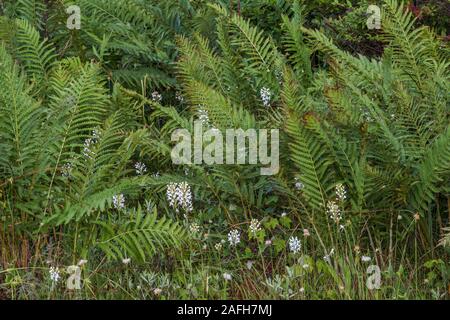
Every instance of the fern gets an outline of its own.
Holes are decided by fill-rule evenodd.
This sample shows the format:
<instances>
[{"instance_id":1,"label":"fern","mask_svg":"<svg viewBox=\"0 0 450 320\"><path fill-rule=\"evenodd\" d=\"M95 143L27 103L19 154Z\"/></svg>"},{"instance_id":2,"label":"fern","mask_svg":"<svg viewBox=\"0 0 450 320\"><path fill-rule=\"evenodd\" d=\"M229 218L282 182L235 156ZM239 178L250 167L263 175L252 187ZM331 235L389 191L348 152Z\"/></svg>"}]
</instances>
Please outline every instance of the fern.
<instances>
[{"instance_id":1,"label":"fern","mask_svg":"<svg viewBox=\"0 0 450 320\"><path fill-rule=\"evenodd\" d=\"M30 94L31 89L26 83L26 78L20 73L11 56L6 51L2 45L0 49L1 70L0 75L0 105L0 126L2 138L0 142L0 148L2 151L0 155L1 170L3 178L17 178L23 175L32 175L32 172L35 167L35 161L40 153L40 145L42 141L41 126L44 116L45 109L38 102L34 101Z\"/></svg>"},{"instance_id":2,"label":"fern","mask_svg":"<svg viewBox=\"0 0 450 320\"><path fill-rule=\"evenodd\" d=\"M34 78L38 84L44 83L48 79L55 60L55 55L54 50L48 42L47 44L47 40L41 41L38 31L26 20L17 20L17 36L18 48L17 48L19 57L24 65L30 78Z\"/></svg>"},{"instance_id":3,"label":"fern","mask_svg":"<svg viewBox=\"0 0 450 320\"><path fill-rule=\"evenodd\" d=\"M304 184L304 194L308 205L317 210L324 210L328 197L329 192L332 188L330 179L331 177L328 171L328 167L330 162L323 146L313 134L298 122L302 121L294 116L289 116L286 125L286 131L291 139L289 143L292 161L298 170L301 182ZM315 121L312 119L306 119L306 121Z\"/></svg>"},{"instance_id":4,"label":"fern","mask_svg":"<svg viewBox=\"0 0 450 320\"><path fill-rule=\"evenodd\" d=\"M412 206L417 210L427 210L429 205L434 199L436 194L441 191L440 184L443 183L448 183L450 176L450 127L447 127L447 130L438 137L435 140L427 149L423 158L418 166L417 171L418 179L413 184L409 196Z\"/></svg>"},{"instance_id":5,"label":"fern","mask_svg":"<svg viewBox=\"0 0 450 320\"><path fill-rule=\"evenodd\" d=\"M292 64L298 78L302 80L303 83L309 84L312 79L312 73L310 57L311 55L309 48L305 45L303 33L301 29L303 22L303 8L298 1L294 1L293 8L294 16L291 20L287 16L283 16L283 22L286 33L284 39L284 43L286 50L289 54L289 58Z\"/></svg>"},{"instance_id":6,"label":"fern","mask_svg":"<svg viewBox=\"0 0 450 320\"><path fill-rule=\"evenodd\" d=\"M95 223L101 227L101 236L99 240L96 244L100 249L106 253L108 257L113 259L129 257L134 260L144 262L150 257L164 250L177 248L186 239L186 235L182 227L164 217L158 219L156 211L152 213L145 213L139 207L132 215L130 221L124 224L113 224L100 221Z\"/></svg>"},{"instance_id":7,"label":"fern","mask_svg":"<svg viewBox=\"0 0 450 320\"><path fill-rule=\"evenodd\" d=\"M47 9L46 4L39 0L17 0L17 7L20 18L27 21L30 25L38 30L43 30L45 26L44 16Z\"/></svg>"},{"instance_id":8,"label":"fern","mask_svg":"<svg viewBox=\"0 0 450 320\"><path fill-rule=\"evenodd\" d=\"M394 0L386 0L384 14L386 17L383 27L386 34L386 39L389 43L391 49L393 49L394 59L402 66L401 70L411 79L420 90L423 86L422 82L425 75L424 70L431 71L430 69L424 67L428 65L431 66L433 65L428 63L433 59L438 59L434 52L434 47L433 42L423 28L414 28L415 19L413 19L412 13L405 9L404 4L397 5L398 2Z\"/></svg>"}]
</instances>

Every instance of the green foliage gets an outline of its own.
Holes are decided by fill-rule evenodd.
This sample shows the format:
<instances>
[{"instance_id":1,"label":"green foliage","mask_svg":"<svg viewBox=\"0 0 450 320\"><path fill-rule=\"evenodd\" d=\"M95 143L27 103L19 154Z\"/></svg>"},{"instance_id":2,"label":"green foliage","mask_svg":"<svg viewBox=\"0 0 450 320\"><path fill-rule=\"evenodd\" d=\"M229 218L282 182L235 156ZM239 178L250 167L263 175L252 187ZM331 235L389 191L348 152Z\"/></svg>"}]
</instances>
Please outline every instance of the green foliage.
<instances>
[{"instance_id":1,"label":"green foliage","mask_svg":"<svg viewBox=\"0 0 450 320\"><path fill-rule=\"evenodd\" d=\"M18 57L22 62L30 78L35 78L38 86L43 82L48 81L50 71L51 71L55 58L54 50L46 40L42 41L40 40L40 36L37 30L32 27L27 20L17 20L17 45Z\"/></svg>"},{"instance_id":2,"label":"green foliage","mask_svg":"<svg viewBox=\"0 0 450 320\"><path fill-rule=\"evenodd\" d=\"M421 25L404 1L384 0L382 30L374 33L365 29L365 2L311 1L245 1L235 2L221 1L160 1L124 0L36 1L24 0L2 2L0 22L0 286L12 298L67 298L67 291L49 278L46 260L53 266L73 265L82 259L84 287L70 298L113 298L118 290L128 298L189 298L352 299L445 298L448 280L448 222L450 182L449 75L448 49L431 28ZM204 129L280 129L280 172L274 176L260 175L262 165L174 164L171 158L173 132L180 128L194 134L194 121L202 119ZM384 286L375 292L366 288L368 258L382 270ZM81 6L81 30L67 30L65 8L72 3ZM366 40L379 45L376 49L363 47ZM38 279L43 283L39 288L26 285ZM228 244L226 240L238 234L238 241Z\"/></svg>"},{"instance_id":3,"label":"green foliage","mask_svg":"<svg viewBox=\"0 0 450 320\"><path fill-rule=\"evenodd\" d=\"M182 227L163 217L159 220L156 212L150 213L145 213L139 207L137 211L132 213L134 219L124 224L116 224L109 222L100 221L96 223L101 226L101 236L97 244L109 257L114 258L120 257L121 258L129 257L136 261L145 261L147 257L154 255L169 247L178 247L180 243L185 237L185 232Z\"/></svg>"},{"instance_id":4,"label":"green foliage","mask_svg":"<svg viewBox=\"0 0 450 320\"><path fill-rule=\"evenodd\" d=\"M38 32L23 19L18 24L18 54L25 67L27 79L4 46L0 48L1 66L0 126L2 130L0 168L2 187L8 194L5 199L5 211L2 210L2 218L9 223L14 221L20 226L14 231L21 235L34 230L41 236L52 227L65 225L69 234L75 222L79 225L75 233L75 240L80 236L82 242L80 252L75 248L73 254L87 254L99 227L95 224L100 214L112 208L113 197L124 192L139 192L147 185L144 179L129 177L131 159L136 153L137 148L147 134L145 129L133 130L126 122L125 114L108 98L104 77L100 72L99 66L93 63L83 63L78 59L70 58L57 62L50 46L40 42ZM156 235L154 241L158 241L160 249L178 245L181 231L165 218L158 220L154 217L150 220L146 219L145 225L156 224L150 233L145 233L147 241L153 241L151 236ZM140 224L142 218L139 214L133 223ZM34 91L38 92L41 100L35 100Z\"/></svg>"}]
</instances>

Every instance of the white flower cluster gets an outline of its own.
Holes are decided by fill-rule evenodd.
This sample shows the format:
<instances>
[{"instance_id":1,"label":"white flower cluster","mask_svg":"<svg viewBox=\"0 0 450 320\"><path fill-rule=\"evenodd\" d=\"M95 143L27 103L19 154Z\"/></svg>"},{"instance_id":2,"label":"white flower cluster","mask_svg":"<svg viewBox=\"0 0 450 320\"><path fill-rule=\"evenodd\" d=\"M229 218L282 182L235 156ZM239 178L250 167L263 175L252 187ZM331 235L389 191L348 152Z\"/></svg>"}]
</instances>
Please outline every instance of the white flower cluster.
<instances>
[{"instance_id":1,"label":"white flower cluster","mask_svg":"<svg viewBox=\"0 0 450 320\"><path fill-rule=\"evenodd\" d=\"M371 257L369 256L364 256L364 255L361 257L361 261L364 262L370 262L371 261Z\"/></svg>"},{"instance_id":2,"label":"white flower cluster","mask_svg":"<svg viewBox=\"0 0 450 320\"><path fill-rule=\"evenodd\" d=\"M86 139L84 143L83 155L88 159L91 159L95 156L95 152L93 151L91 151L91 146L95 143L93 143L91 138L87 139Z\"/></svg>"},{"instance_id":3,"label":"white flower cluster","mask_svg":"<svg viewBox=\"0 0 450 320\"><path fill-rule=\"evenodd\" d=\"M60 277L60 273L58 268L52 267L51 267L49 271L50 278L53 283L57 283L59 281Z\"/></svg>"},{"instance_id":4,"label":"white flower cluster","mask_svg":"<svg viewBox=\"0 0 450 320\"><path fill-rule=\"evenodd\" d=\"M261 100L262 100L265 107L271 106L270 105L270 103L272 94L269 88L263 87L260 91Z\"/></svg>"},{"instance_id":5,"label":"white flower cluster","mask_svg":"<svg viewBox=\"0 0 450 320\"><path fill-rule=\"evenodd\" d=\"M210 124L209 114L208 111L202 108L201 107L198 111L198 117L199 121L201 121L203 125L207 126L211 125Z\"/></svg>"},{"instance_id":6,"label":"white flower cluster","mask_svg":"<svg viewBox=\"0 0 450 320\"><path fill-rule=\"evenodd\" d=\"M125 198L123 194L118 194L120 195L114 195L113 198L113 204L114 208L119 210L120 209L124 209L125 207Z\"/></svg>"},{"instance_id":7,"label":"white flower cluster","mask_svg":"<svg viewBox=\"0 0 450 320\"><path fill-rule=\"evenodd\" d=\"M175 207L177 202L177 184L175 183L170 183L167 187L166 195L169 202L169 206L171 207Z\"/></svg>"},{"instance_id":8,"label":"white flower cluster","mask_svg":"<svg viewBox=\"0 0 450 320\"><path fill-rule=\"evenodd\" d=\"M327 212L332 220L336 222L338 224L341 219L341 214L340 209L336 202L334 201L328 201L327 206Z\"/></svg>"},{"instance_id":9,"label":"white flower cluster","mask_svg":"<svg viewBox=\"0 0 450 320\"><path fill-rule=\"evenodd\" d=\"M71 163L67 163L63 165L61 169L61 175L64 177L68 178L72 175L71 174L73 167Z\"/></svg>"},{"instance_id":10,"label":"white flower cluster","mask_svg":"<svg viewBox=\"0 0 450 320\"><path fill-rule=\"evenodd\" d=\"M136 162L138 163L135 163L135 170L137 175L142 175L146 173L147 172L147 168L145 164L140 162Z\"/></svg>"},{"instance_id":11,"label":"white flower cluster","mask_svg":"<svg viewBox=\"0 0 450 320\"><path fill-rule=\"evenodd\" d=\"M232 279L232 275L228 273L224 273L223 276L226 281L231 281Z\"/></svg>"},{"instance_id":12,"label":"white flower cluster","mask_svg":"<svg viewBox=\"0 0 450 320\"><path fill-rule=\"evenodd\" d=\"M190 232L193 234L197 234L200 230L200 226L196 223L192 223L189 227Z\"/></svg>"},{"instance_id":13,"label":"white flower cluster","mask_svg":"<svg viewBox=\"0 0 450 320\"><path fill-rule=\"evenodd\" d=\"M177 100L182 103L184 102L184 98L180 92L177 92L176 95L176 100Z\"/></svg>"},{"instance_id":14,"label":"white flower cluster","mask_svg":"<svg viewBox=\"0 0 450 320\"><path fill-rule=\"evenodd\" d=\"M229 242L231 246L235 246L240 243L240 232L236 229L232 229L228 234L228 242Z\"/></svg>"},{"instance_id":15,"label":"white flower cluster","mask_svg":"<svg viewBox=\"0 0 450 320\"><path fill-rule=\"evenodd\" d=\"M92 148L99 140L101 135L99 129L98 131L97 129L92 132L92 138L89 138L85 140L84 144L83 155L84 155L86 159L91 159L95 156L95 152L92 149Z\"/></svg>"},{"instance_id":16,"label":"white flower cluster","mask_svg":"<svg viewBox=\"0 0 450 320\"><path fill-rule=\"evenodd\" d=\"M152 100L156 102L161 102L162 100L162 96L159 92L155 91L152 94Z\"/></svg>"},{"instance_id":17,"label":"white flower cluster","mask_svg":"<svg viewBox=\"0 0 450 320\"><path fill-rule=\"evenodd\" d=\"M338 184L335 189L336 195L338 200L342 202L345 201L346 197L346 188L342 184Z\"/></svg>"},{"instance_id":18,"label":"white flower cluster","mask_svg":"<svg viewBox=\"0 0 450 320\"><path fill-rule=\"evenodd\" d=\"M254 235L256 235L261 229L260 222L256 219L252 219L249 227L249 231Z\"/></svg>"},{"instance_id":19,"label":"white flower cluster","mask_svg":"<svg viewBox=\"0 0 450 320\"><path fill-rule=\"evenodd\" d=\"M295 254L299 252L300 252L301 248L301 244L300 240L296 237L291 236L289 240L289 247L290 251L294 253Z\"/></svg>"},{"instance_id":20,"label":"white flower cluster","mask_svg":"<svg viewBox=\"0 0 450 320\"><path fill-rule=\"evenodd\" d=\"M222 240L214 245L214 246L217 251L221 251L222 248L224 243L225 243L225 240L222 239Z\"/></svg>"},{"instance_id":21,"label":"white flower cluster","mask_svg":"<svg viewBox=\"0 0 450 320\"><path fill-rule=\"evenodd\" d=\"M167 187L167 191L166 195L169 202L169 205L173 208L178 212L180 207L187 212L193 212L192 196L191 189L187 182L183 182L181 183L170 183Z\"/></svg>"},{"instance_id":22,"label":"white flower cluster","mask_svg":"<svg viewBox=\"0 0 450 320\"><path fill-rule=\"evenodd\" d=\"M294 180L295 180L295 189L298 190L302 190L304 188L304 184L300 181L300 179L296 177Z\"/></svg>"},{"instance_id":23,"label":"white flower cluster","mask_svg":"<svg viewBox=\"0 0 450 320\"><path fill-rule=\"evenodd\" d=\"M101 137L101 131L98 129L94 129L92 133L92 138L95 142L99 142L98 141Z\"/></svg>"}]
</instances>

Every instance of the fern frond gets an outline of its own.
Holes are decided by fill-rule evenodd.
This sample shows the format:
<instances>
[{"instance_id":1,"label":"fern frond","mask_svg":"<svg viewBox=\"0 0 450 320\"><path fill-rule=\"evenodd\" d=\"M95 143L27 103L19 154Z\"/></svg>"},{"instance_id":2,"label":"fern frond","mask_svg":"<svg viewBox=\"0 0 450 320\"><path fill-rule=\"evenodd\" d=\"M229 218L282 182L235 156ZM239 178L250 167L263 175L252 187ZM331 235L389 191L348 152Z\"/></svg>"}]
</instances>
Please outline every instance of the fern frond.
<instances>
[{"instance_id":1,"label":"fern frond","mask_svg":"<svg viewBox=\"0 0 450 320\"><path fill-rule=\"evenodd\" d=\"M428 150L417 168L417 180L412 185L409 195L409 201L416 210L428 210L428 206L434 199L436 194L440 192L440 187L438 186L442 183L448 187L448 183L450 175L450 127L447 127L446 131L436 138L434 142L428 147Z\"/></svg>"},{"instance_id":2,"label":"fern frond","mask_svg":"<svg viewBox=\"0 0 450 320\"><path fill-rule=\"evenodd\" d=\"M410 78L420 91L423 86L424 77L434 73L434 70L429 67L434 67L432 60L438 61L438 57L436 48L440 45L432 38L431 34L425 31L426 27L414 28L415 19L410 11L406 9L403 3L396 0L385 0L385 9L383 12L383 29L385 32L385 38L393 52L393 56L403 74Z\"/></svg>"},{"instance_id":3,"label":"fern frond","mask_svg":"<svg viewBox=\"0 0 450 320\"><path fill-rule=\"evenodd\" d=\"M34 169L36 164L35 162L40 151L43 135L42 137L41 125L44 118L45 108L31 98L30 92L31 88L26 83L26 78L19 73L19 68L14 62L12 58L6 51L5 47L0 45L0 88L0 133L1 137L0 142L0 168L1 175L5 178L20 176Z\"/></svg>"},{"instance_id":4,"label":"fern frond","mask_svg":"<svg viewBox=\"0 0 450 320\"><path fill-rule=\"evenodd\" d=\"M158 253L164 252L166 250L173 250L180 246L186 238L186 233L179 224L164 217L158 219L156 211L152 213L145 213L139 207L132 215L127 223L114 224L110 223L96 222L101 228L101 237L96 244L109 258L113 259L129 257L133 260L144 262L150 257Z\"/></svg>"},{"instance_id":5,"label":"fern frond","mask_svg":"<svg viewBox=\"0 0 450 320\"><path fill-rule=\"evenodd\" d=\"M317 49L332 56L336 61L345 65L362 77L366 82L375 87L379 87L381 82L381 67L380 63L374 60L370 60L364 56L354 57L351 54L340 49L334 44L332 40L327 37L321 32L317 30L310 30L302 27L302 31L308 35L313 41L312 46Z\"/></svg>"},{"instance_id":6,"label":"fern frond","mask_svg":"<svg viewBox=\"0 0 450 320\"><path fill-rule=\"evenodd\" d=\"M308 205L317 210L324 210L328 199L328 195L333 186L331 182L332 175L329 171L330 161L322 145L312 132L303 126L300 119L294 115L290 115L287 120L285 129L290 138L289 144L291 152L291 159L295 167L298 168L300 180L305 187L303 192Z\"/></svg>"},{"instance_id":7,"label":"fern frond","mask_svg":"<svg viewBox=\"0 0 450 320\"><path fill-rule=\"evenodd\" d=\"M17 0L17 6L18 12L21 19L28 21L31 26L39 30L44 30L44 15L47 8L44 2L40 0Z\"/></svg>"},{"instance_id":8,"label":"fern frond","mask_svg":"<svg viewBox=\"0 0 450 320\"><path fill-rule=\"evenodd\" d=\"M297 76L307 85L312 79L312 71L310 57L311 53L304 41L303 33L301 29L303 22L303 16L302 12L303 8L298 1L294 1L293 8L294 16L291 20L287 16L283 16L283 25L286 33L283 39L284 46L289 54L289 59L292 64Z\"/></svg>"},{"instance_id":9,"label":"fern frond","mask_svg":"<svg viewBox=\"0 0 450 320\"><path fill-rule=\"evenodd\" d=\"M16 20L17 28L17 39L18 47L17 49L19 58L24 65L28 75L39 83L45 83L54 64L56 55L51 45L47 40L41 41L38 31L26 20Z\"/></svg>"}]
</instances>

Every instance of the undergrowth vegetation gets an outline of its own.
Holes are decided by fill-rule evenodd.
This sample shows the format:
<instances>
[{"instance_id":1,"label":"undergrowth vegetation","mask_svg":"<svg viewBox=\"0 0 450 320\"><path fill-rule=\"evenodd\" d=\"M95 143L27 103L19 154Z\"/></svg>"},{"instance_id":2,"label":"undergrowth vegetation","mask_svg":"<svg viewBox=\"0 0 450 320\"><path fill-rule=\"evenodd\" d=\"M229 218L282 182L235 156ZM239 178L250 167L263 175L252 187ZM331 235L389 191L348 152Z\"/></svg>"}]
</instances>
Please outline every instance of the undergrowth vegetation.
<instances>
[{"instance_id":1,"label":"undergrowth vegetation","mask_svg":"<svg viewBox=\"0 0 450 320\"><path fill-rule=\"evenodd\" d=\"M0 2L0 298L21 299L447 299L449 291L450 201L449 48L444 35L449 21L429 18L406 0L385 0L378 3L382 9L381 30L366 29L368 1L285 1L229 1L83 0L20 0ZM179 128L194 134L195 120L201 120L205 129L279 129L280 172L272 176L260 175L261 165L176 165L171 161L172 133ZM65 27L70 4L81 8L81 28L72 30ZM75 274L79 279L79 289L67 286ZM435 5L444 11L445 3Z\"/></svg>"}]
</instances>

